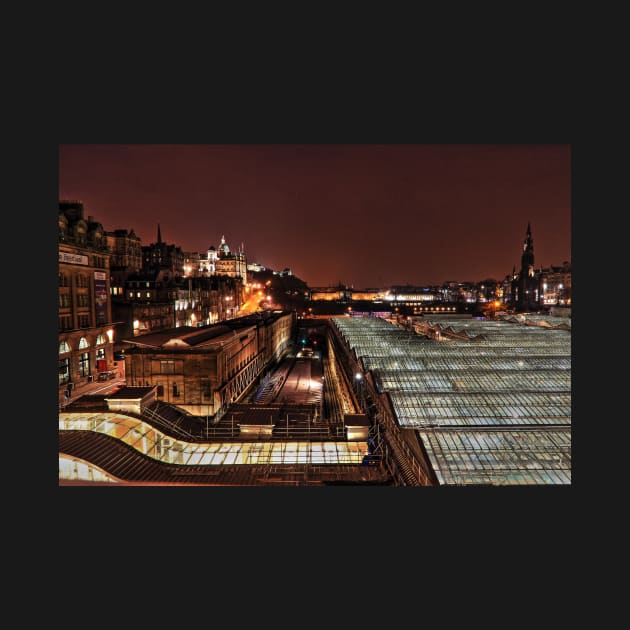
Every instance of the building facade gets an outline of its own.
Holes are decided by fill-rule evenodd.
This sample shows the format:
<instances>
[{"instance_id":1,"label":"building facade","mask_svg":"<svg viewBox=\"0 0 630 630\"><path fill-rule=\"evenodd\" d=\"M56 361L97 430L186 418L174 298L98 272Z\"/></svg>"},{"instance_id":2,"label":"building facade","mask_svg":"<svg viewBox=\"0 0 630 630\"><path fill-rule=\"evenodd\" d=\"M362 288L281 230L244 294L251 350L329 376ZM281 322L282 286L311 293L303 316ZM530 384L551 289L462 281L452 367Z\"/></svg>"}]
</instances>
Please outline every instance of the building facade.
<instances>
[{"instance_id":1,"label":"building facade","mask_svg":"<svg viewBox=\"0 0 630 630\"><path fill-rule=\"evenodd\" d=\"M296 318L293 312L279 311L233 319L219 324L197 328L187 326L130 338L125 340L130 346L125 353L125 368L128 386L157 386L158 399L178 406L194 415L211 417L218 422L229 404L236 401L271 363L275 362L292 343L296 328Z\"/></svg>"},{"instance_id":2,"label":"building facade","mask_svg":"<svg viewBox=\"0 0 630 630\"><path fill-rule=\"evenodd\" d=\"M207 277L192 277L184 278L177 286L175 305L175 326L194 326L198 327L215 323L236 317L242 303L242 284L239 278L215 275Z\"/></svg>"},{"instance_id":3,"label":"building facade","mask_svg":"<svg viewBox=\"0 0 630 630\"><path fill-rule=\"evenodd\" d=\"M564 261L562 266L551 266L540 270L540 280L541 284L540 293L543 305L549 305L570 306L572 295L572 272L571 265L568 261Z\"/></svg>"},{"instance_id":4,"label":"building facade","mask_svg":"<svg viewBox=\"0 0 630 630\"><path fill-rule=\"evenodd\" d=\"M216 253L216 259L213 261L215 265L217 275L226 275L230 277L240 278L244 284L247 279L247 265L245 255L242 251L236 252L232 252L226 242L223 235L220 244ZM210 248L209 250L209 259L210 257Z\"/></svg>"},{"instance_id":5,"label":"building facade","mask_svg":"<svg viewBox=\"0 0 630 630\"><path fill-rule=\"evenodd\" d=\"M168 270L174 275L183 275L184 271L185 255L180 247L172 244L168 244L162 241L160 227L158 223L157 234L157 242L146 246L142 246L143 270L147 271Z\"/></svg>"},{"instance_id":6,"label":"building facade","mask_svg":"<svg viewBox=\"0 0 630 630\"><path fill-rule=\"evenodd\" d=\"M187 277L191 276L195 277L202 276L222 275L234 278L239 278L244 285L247 281L247 273L248 267L245 255L242 249L238 252L232 252L225 240L223 235L218 249L212 245L208 247L207 251L204 255L197 252L186 252L184 256L184 275Z\"/></svg>"},{"instance_id":7,"label":"building facade","mask_svg":"<svg viewBox=\"0 0 630 630\"><path fill-rule=\"evenodd\" d=\"M98 372L109 370L113 367L113 344L114 338L110 294L110 257L106 234L102 225L90 216L84 218L84 208L81 201L59 201L58 232L59 328L59 388L68 389L82 382L90 382Z\"/></svg>"},{"instance_id":8,"label":"building facade","mask_svg":"<svg viewBox=\"0 0 630 630\"><path fill-rule=\"evenodd\" d=\"M134 230L118 229L111 232L106 232L107 243L110 251L110 288L112 299L115 300L120 299L124 294L126 280L130 274L139 273L142 267L143 262L141 241L139 237L135 235Z\"/></svg>"}]
</instances>

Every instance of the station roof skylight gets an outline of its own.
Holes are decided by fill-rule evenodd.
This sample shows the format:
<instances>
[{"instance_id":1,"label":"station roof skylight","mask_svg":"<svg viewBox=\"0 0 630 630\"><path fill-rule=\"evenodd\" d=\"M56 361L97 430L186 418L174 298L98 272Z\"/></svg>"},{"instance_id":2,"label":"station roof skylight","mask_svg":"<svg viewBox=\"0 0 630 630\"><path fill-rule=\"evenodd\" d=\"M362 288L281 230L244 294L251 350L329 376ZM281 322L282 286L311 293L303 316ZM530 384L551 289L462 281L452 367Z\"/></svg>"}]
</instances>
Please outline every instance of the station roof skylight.
<instances>
[{"instance_id":1,"label":"station roof skylight","mask_svg":"<svg viewBox=\"0 0 630 630\"><path fill-rule=\"evenodd\" d=\"M399 427L417 432L440 482L444 484L474 483L511 484L569 484L571 480L571 341L570 318L528 317L526 321L511 321L453 318L437 321L424 317L418 321L444 333L438 341L375 317L351 318L333 318L333 322L367 370L371 370L379 393L388 393ZM566 323L565 329L555 328L557 323ZM414 327L414 319L406 322L409 328Z\"/></svg>"}]
</instances>

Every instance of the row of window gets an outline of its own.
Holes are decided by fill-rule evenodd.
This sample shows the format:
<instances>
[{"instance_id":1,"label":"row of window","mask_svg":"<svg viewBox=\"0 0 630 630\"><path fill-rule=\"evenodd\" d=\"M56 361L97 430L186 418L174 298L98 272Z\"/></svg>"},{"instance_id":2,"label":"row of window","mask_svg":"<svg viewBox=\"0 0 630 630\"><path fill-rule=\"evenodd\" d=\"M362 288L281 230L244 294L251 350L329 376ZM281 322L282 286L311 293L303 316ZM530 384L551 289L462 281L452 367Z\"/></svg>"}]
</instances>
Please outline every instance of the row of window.
<instances>
[{"instance_id":1,"label":"row of window","mask_svg":"<svg viewBox=\"0 0 630 630\"><path fill-rule=\"evenodd\" d=\"M151 299L154 292L152 291L143 291L145 292L137 291L128 291L128 300L139 299ZM172 300L176 300L176 292L168 292L165 294L156 294L161 297L154 298L165 300L165 299ZM121 288L117 294L123 295L125 291Z\"/></svg>"},{"instance_id":2,"label":"row of window","mask_svg":"<svg viewBox=\"0 0 630 630\"><path fill-rule=\"evenodd\" d=\"M202 381L202 395L207 399L211 397L211 391L210 380L206 381ZM171 383L171 397L175 398L179 398L182 393L179 384L175 382ZM164 394L165 386L162 384L157 384L157 395L163 398Z\"/></svg>"},{"instance_id":3,"label":"row of window","mask_svg":"<svg viewBox=\"0 0 630 630\"><path fill-rule=\"evenodd\" d=\"M70 357L59 359L59 386L70 382L71 378L71 361ZM89 353L85 352L78 356L78 372L80 377L87 377L90 373L90 368Z\"/></svg>"},{"instance_id":4,"label":"row of window","mask_svg":"<svg viewBox=\"0 0 630 630\"><path fill-rule=\"evenodd\" d=\"M75 283L77 287L84 288L90 287L89 276L83 274L75 275ZM66 273L60 272L58 278L59 276L59 287L67 287L71 286L71 277L70 279Z\"/></svg>"},{"instance_id":5,"label":"row of window","mask_svg":"<svg viewBox=\"0 0 630 630\"><path fill-rule=\"evenodd\" d=\"M73 317L64 315L58 317L59 329L61 331L65 331L74 329L72 318ZM78 315L77 320L77 328L90 328L90 315ZM103 325L107 323L105 318L101 317L100 320L99 325Z\"/></svg>"},{"instance_id":6,"label":"row of window","mask_svg":"<svg viewBox=\"0 0 630 630\"><path fill-rule=\"evenodd\" d=\"M65 384L71 381L71 365L72 357L64 357L59 359L58 365L59 373L59 385ZM76 359L78 362L78 373L79 377L86 377L91 374L90 365L90 359L89 352L82 352ZM105 359L105 350L102 348L96 350L95 358L96 360Z\"/></svg>"},{"instance_id":7,"label":"row of window","mask_svg":"<svg viewBox=\"0 0 630 630\"><path fill-rule=\"evenodd\" d=\"M63 354L71 351L71 347L67 340L63 340L59 346L59 354ZM101 333L96 338L95 345L103 345L107 343L107 337ZM84 337L79 338L78 348L82 349L86 348L90 346L89 341Z\"/></svg>"}]
</instances>

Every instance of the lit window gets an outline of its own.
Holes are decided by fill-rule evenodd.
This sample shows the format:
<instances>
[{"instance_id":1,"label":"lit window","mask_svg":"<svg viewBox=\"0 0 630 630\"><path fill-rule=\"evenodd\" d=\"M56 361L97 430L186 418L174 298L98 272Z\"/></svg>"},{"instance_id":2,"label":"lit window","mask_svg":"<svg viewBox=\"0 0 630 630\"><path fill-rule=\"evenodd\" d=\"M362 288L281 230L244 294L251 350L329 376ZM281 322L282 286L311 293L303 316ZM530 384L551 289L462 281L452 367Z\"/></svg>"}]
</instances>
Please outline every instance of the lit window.
<instances>
[{"instance_id":1,"label":"lit window","mask_svg":"<svg viewBox=\"0 0 630 630\"><path fill-rule=\"evenodd\" d=\"M78 344L79 349L81 349L89 347L89 345L85 337L81 337L79 341L79 346Z\"/></svg>"},{"instance_id":2,"label":"lit window","mask_svg":"<svg viewBox=\"0 0 630 630\"><path fill-rule=\"evenodd\" d=\"M59 354L70 352L70 347L67 341L62 341L59 346Z\"/></svg>"},{"instance_id":3,"label":"lit window","mask_svg":"<svg viewBox=\"0 0 630 630\"><path fill-rule=\"evenodd\" d=\"M165 373L171 374L175 373L175 362L171 360L162 360L164 361L160 361L160 372L163 374L167 374Z\"/></svg>"},{"instance_id":4,"label":"lit window","mask_svg":"<svg viewBox=\"0 0 630 630\"><path fill-rule=\"evenodd\" d=\"M96 341L96 345L101 345L106 343L106 341L105 337L101 334L100 333L97 337Z\"/></svg>"},{"instance_id":5,"label":"lit window","mask_svg":"<svg viewBox=\"0 0 630 630\"><path fill-rule=\"evenodd\" d=\"M88 376L90 372L89 357L89 353L84 353L80 355L79 362L79 372L80 376Z\"/></svg>"},{"instance_id":6,"label":"lit window","mask_svg":"<svg viewBox=\"0 0 630 630\"><path fill-rule=\"evenodd\" d=\"M59 385L62 385L70 381L70 358L64 358L59 360Z\"/></svg>"}]
</instances>

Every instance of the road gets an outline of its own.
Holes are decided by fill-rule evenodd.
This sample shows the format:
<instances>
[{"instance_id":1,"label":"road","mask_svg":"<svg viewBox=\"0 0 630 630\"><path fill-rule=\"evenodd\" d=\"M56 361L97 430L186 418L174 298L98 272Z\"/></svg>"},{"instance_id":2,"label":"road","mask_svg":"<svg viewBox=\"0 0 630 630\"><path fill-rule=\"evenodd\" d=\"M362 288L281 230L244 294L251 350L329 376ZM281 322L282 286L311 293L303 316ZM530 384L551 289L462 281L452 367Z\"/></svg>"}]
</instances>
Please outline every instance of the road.
<instances>
[{"instance_id":1,"label":"road","mask_svg":"<svg viewBox=\"0 0 630 630\"><path fill-rule=\"evenodd\" d=\"M262 310L260 306L259 307L260 297L257 295L251 296L242 304L236 315L238 317L245 316Z\"/></svg>"},{"instance_id":2,"label":"road","mask_svg":"<svg viewBox=\"0 0 630 630\"><path fill-rule=\"evenodd\" d=\"M69 399L65 399L64 390L60 390L59 395L59 408L61 409L68 404L74 401L84 394L97 395L109 394L115 389L121 386L124 386L126 382L124 378L118 378L103 382L95 381L91 383L81 383L72 389L72 393Z\"/></svg>"}]
</instances>

